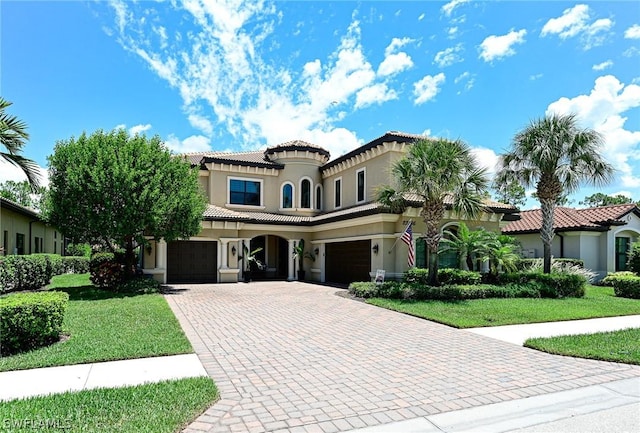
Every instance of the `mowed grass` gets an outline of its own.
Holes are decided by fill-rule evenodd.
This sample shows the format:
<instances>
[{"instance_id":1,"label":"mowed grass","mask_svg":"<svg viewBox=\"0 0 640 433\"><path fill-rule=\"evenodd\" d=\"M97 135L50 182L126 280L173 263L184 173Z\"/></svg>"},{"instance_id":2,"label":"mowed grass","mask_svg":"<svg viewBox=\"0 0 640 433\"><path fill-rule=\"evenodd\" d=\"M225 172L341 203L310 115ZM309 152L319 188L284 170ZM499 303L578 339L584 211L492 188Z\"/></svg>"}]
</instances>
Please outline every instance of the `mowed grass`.
<instances>
[{"instance_id":1,"label":"mowed grass","mask_svg":"<svg viewBox=\"0 0 640 433\"><path fill-rule=\"evenodd\" d=\"M88 274L76 275L69 274L55 277L48 288L68 292L70 298L63 325L63 331L68 337L52 345L28 352L0 358L0 371L14 370L74 364L187 353L193 352L190 344L164 298L158 294L133 295L119 294L97 289L90 283Z\"/></svg>"},{"instance_id":2,"label":"mowed grass","mask_svg":"<svg viewBox=\"0 0 640 433\"><path fill-rule=\"evenodd\" d=\"M592 318L640 314L640 300L615 297L613 289L608 287L587 286L585 298L539 299L522 298L469 300L463 301L412 301L376 298L368 299L367 303L434 321L458 328L464 328L494 326Z\"/></svg>"},{"instance_id":3,"label":"mowed grass","mask_svg":"<svg viewBox=\"0 0 640 433\"><path fill-rule=\"evenodd\" d=\"M90 390L3 402L0 406L0 430L18 433L25 432L101 432L110 433L114 432L129 433L150 432L159 433L180 431L218 399L218 392L211 378L202 377L177 380L124 388Z\"/></svg>"},{"instance_id":4,"label":"mowed grass","mask_svg":"<svg viewBox=\"0 0 640 433\"><path fill-rule=\"evenodd\" d=\"M594 333L596 334L563 336L548 338L535 338L527 340L524 345L538 350L554 354L624 363L640 365L640 329L635 328L617 331Z\"/></svg>"}]
</instances>

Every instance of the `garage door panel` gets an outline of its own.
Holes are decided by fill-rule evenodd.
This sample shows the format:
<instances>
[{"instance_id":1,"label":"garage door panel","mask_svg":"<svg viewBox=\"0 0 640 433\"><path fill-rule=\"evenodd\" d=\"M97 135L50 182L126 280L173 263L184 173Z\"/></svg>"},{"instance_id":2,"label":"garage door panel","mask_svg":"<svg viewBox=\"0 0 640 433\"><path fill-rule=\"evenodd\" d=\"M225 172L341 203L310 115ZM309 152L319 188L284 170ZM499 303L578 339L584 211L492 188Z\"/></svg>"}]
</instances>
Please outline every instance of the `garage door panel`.
<instances>
[{"instance_id":1,"label":"garage door panel","mask_svg":"<svg viewBox=\"0 0 640 433\"><path fill-rule=\"evenodd\" d=\"M173 283L197 282L206 283L217 282L217 242L211 241L176 241L168 244L167 261L167 281Z\"/></svg>"},{"instance_id":2,"label":"garage door panel","mask_svg":"<svg viewBox=\"0 0 640 433\"><path fill-rule=\"evenodd\" d=\"M333 283L348 284L355 281L370 281L371 257L370 253L371 241L369 240L358 241L331 243L326 244L326 258L325 262L326 270L326 280Z\"/></svg>"}]
</instances>

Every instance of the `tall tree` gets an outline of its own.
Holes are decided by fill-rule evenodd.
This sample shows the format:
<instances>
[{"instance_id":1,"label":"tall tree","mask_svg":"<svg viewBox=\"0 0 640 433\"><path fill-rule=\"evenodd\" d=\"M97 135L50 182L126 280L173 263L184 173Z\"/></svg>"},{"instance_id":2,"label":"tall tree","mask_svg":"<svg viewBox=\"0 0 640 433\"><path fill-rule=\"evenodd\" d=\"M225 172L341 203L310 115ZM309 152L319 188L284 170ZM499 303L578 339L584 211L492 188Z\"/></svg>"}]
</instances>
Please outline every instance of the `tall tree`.
<instances>
[{"instance_id":1,"label":"tall tree","mask_svg":"<svg viewBox=\"0 0 640 433\"><path fill-rule=\"evenodd\" d=\"M608 195L601 193L596 193L589 196L585 197L585 199L578 204L590 207L596 207L603 206L624 204L633 203L632 199L624 195L620 194L613 196Z\"/></svg>"},{"instance_id":2,"label":"tall tree","mask_svg":"<svg viewBox=\"0 0 640 433\"><path fill-rule=\"evenodd\" d=\"M20 155L29 136L26 131L27 127L26 123L20 120L15 116L10 115L4 111L13 104L7 101L2 97L0 97L0 142L2 146L7 151L0 151L0 159L4 160L21 169L26 176L29 183L34 190L40 186L40 175L37 163Z\"/></svg>"},{"instance_id":3,"label":"tall tree","mask_svg":"<svg viewBox=\"0 0 640 433\"><path fill-rule=\"evenodd\" d=\"M438 249L441 238L442 221L446 208L446 203L450 201L452 209L461 215L474 218L483 210L482 197L488 186L486 171L479 166L471 152L470 147L460 140L453 141L444 139L425 139L416 142L409 147L407 153L392 165L391 171L395 184L383 186L377 191L377 200L395 210L406 207L405 194L415 194L422 203L421 215L426 226L426 243L429 254L429 272L428 281L430 285L438 285Z\"/></svg>"},{"instance_id":4,"label":"tall tree","mask_svg":"<svg viewBox=\"0 0 640 433\"><path fill-rule=\"evenodd\" d=\"M492 187L496 194L496 200L502 203L509 204L516 207L520 207L526 205L526 191L524 187L517 182L509 182L501 184L498 183L494 180Z\"/></svg>"},{"instance_id":5,"label":"tall tree","mask_svg":"<svg viewBox=\"0 0 640 433\"><path fill-rule=\"evenodd\" d=\"M600 153L600 147L603 143L603 138L599 133L591 129L582 129L578 126L575 114L562 115L553 114L534 121L515 135L510 150L500 157L497 180L500 184L515 181L519 182L526 187L535 187L537 196L541 206L542 214L541 238L544 250L544 273L551 273L551 246L554 235L554 210L561 195L575 192L582 183L592 184L597 186L606 184L612 179L614 168L604 160Z\"/></svg>"},{"instance_id":6,"label":"tall tree","mask_svg":"<svg viewBox=\"0 0 640 433\"><path fill-rule=\"evenodd\" d=\"M149 138L139 134L131 138L125 130L115 130L110 132L97 131L89 136L83 133L78 139L73 138L56 143L53 155L49 157L50 191L45 200L45 218L75 243L103 244L113 250L117 246L126 250L125 259L129 271L135 262L134 249L146 242L145 235L170 241L195 235L200 232L202 213L207 203L198 186L198 172L184 159L172 156L157 136Z\"/></svg>"},{"instance_id":7,"label":"tall tree","mask_svg":"<svg viewBox=\"0 0 640 433\"><path fill-rule=\"evenodd\" d=\"M0 183L0 196L26 207L32 208L40 211L42 197L46 190L44 187L40 186L34 189L27 181L18 182L10 180L5 182Z\"/></svg>"}]
</instances>

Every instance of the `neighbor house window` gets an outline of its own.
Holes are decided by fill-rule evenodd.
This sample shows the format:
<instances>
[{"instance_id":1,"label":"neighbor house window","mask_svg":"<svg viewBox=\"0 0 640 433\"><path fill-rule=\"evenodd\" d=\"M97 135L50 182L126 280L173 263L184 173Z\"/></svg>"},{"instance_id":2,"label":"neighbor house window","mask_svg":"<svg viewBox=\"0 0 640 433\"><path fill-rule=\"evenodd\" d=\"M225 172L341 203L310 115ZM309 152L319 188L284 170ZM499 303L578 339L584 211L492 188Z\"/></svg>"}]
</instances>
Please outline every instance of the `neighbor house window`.
<instances>
[{"instance_id":1,"label":"neighbor house window","mask_svg":"<svg viewBox=\"0 0 640 433\"><path fill-rule=\"evenodd\" d=\"M229 203L237 205L257 206L261 206L261 200L262 182L259 180L244 179L236 178L229 178Z\"/></svg>"},{"instance_id":2,"label":"neighbor house window","mask_svg":"<svg viewBox=\"0 0 640 433\"><path fill-rule=\"evenodd\" d=\"M25 254L25 244L24 246L25 239L25 235L17 232L16 237L16 254L21 255Z\"/></svg>"},{"instance_id":3,"label":"neighbor house window","mask_svg":"<svg viewBox=\"0 0 640 433\"><path fill-rule=\"evenodd\" d=\"M41 249L41 238L37 237L34 238L34 242L35 252L36 254L42 252Z\"/></svg>"},{"instance_id":4,"label":"neighbor house window","mask_svg":"<svg viewBox=\"0 0 640 433\"><path fill-rule=\"evenodd\" d=\"M292 184L288 183L282 187L282 194L281 207L284 208L292 208L293 206L293 188Z\"/></svg>"},{"instance_id":5,"label":"neighbor house window","mask_svg":"<svg viewBox=\"0 0 640 433\"><path fill-rule=\"evenodd\" d=\"M624 237L615 237L615 271L627 271L628 269L627 263L629 250L630 246L630 238Z\"/></svg>"},{"instance_id":6,"label":"neighbor house window","mask_svg":"<svg viewBox=\"0 0 640 433\"><path fill-rule=\"evenodd\" d=\"M301 199L300 204L301 208L311 208L311 182L307 179L303 179L300 186L301 190Z\"/></svg>"},{"instance_id":7,"label":"neighbor house window","mask_svg":"<svg viewBox=\"0 0 640 433\"><path fill-rule=\"evenodd\" d=\"M8 231L6 230L4 230L3 235L3 249L4 255L5 255L9 254L8 249Z\"/></svg>"},{"instance_id":8,"label":"neighbor house window","mask_svg":"<svg viewBox=\"0 0 640 433\"><path fill-rule=\"evenodd\" d=\"M335 207L337 208L341 207L342 184L341 183L342 178L337 178L339 179L336 179L334 184L335 186L335 199L334 204L335 202Z\"/></svg>"},{"instance_id":9,"label":"neighbor house window","mask_svg":"<svg viewBox=\"0 0 640 433\"><path fill-rule=\"evenodd\" d=\"M316 206L315 206L317 210L322 210L322 189L321 185L317 185L316 188L316 194L315 198L316 202Z\"/></svg>"},{"instance_id":10,"label":"neighbor house window","mask_svg":"<svg viewBox=\"0 0 640 433\"><path fill-rule=\"evenodd\" d=\"M357 202L359 203L365 201L365 170L364 168L356 172L356 186L357 190L356 192Z\"/></svg>"}]
</instances>

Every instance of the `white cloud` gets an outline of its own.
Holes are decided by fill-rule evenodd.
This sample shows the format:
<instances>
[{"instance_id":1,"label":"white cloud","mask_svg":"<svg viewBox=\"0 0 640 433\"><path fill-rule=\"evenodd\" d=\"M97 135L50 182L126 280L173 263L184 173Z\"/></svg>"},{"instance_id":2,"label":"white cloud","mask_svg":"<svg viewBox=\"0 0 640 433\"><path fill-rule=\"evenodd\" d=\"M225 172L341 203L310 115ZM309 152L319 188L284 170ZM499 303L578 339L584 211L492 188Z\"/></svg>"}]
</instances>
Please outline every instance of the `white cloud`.
<instances>
[{"instance_id":1,"label":"white cloud","mask_svg":"<svg viewBox=\"0 0 640 433\"><path fill-rule=\"evenodd\" d=\"M398 52L399 49L409 43L414 42L414 39L406 38L393 38L390 44L385 49L385 58L378 67L377 75L383 77L396 74L413 66L413 62L410 56L404 52Z\"/></svg>"},{"instance_id":2,"label":"white cloud","mask_svg":"<svg viewBox=\"0 0 640 433\"><path fill-rule=\"evenodd\" d=\"M480 45L480 57L486 62L490 62L496 59L500 59L504 57L511 56L516 53L512 47L516 44L521 44L525 42L524 38L527 32L524 28L518 31L512 30L507 34L500 36L492 35L487 37Z\"/></svg>"},{"instance_id":3,"label":"white cloud","mask_svg":"<svg viewBox=\"0 0 640 433\"><path fill-rule=\"evenodd\" d=\"M576 113L584 126L592 128L604 135L605 143L602 154L618 169L623 187L634 188L640 187L640 170L635 162L640 156L640 130L632 130L625 125L627 118L622 115L630 110L640 107L640 85L634 84L623 85L614 75L607 75L596 78L594 87L588 95L581 95L571 98L563 97L549 105L547 112L566 113Z\"/></svg>"},{"instance_id":4,"label":"white cloud","mask_svg":"<svg viewBox=\"0 0 640 433\"><path fill-rule=\"evenodd\" d=\"M414 40L410 38L406 37L402 38L393 38L391 42L385 49L385 56L388 56L394 53L399 49L408 44L414 42Z\"/></svg>"},{"instance_id":5,"label":"white cloud","mask_svg":"<svg viewBox=\"0 0 640 433\"><path fill-rule=\"evenodd\" d=\"M601 71L610 67L613 66L613 61L611 60L607 60L598 64L593 65L592 68L595 71Z\"/></svg>"},{"instance_id":6,"label":"white cloud","mask_svg":"<svg viewBox=\"0 0 640 433\"><path fill-rule=\"evenodd\" d=\"M626 30L625 29L624 37L628 39L640 39L640 25L636 24L634 24Z\"/></svg>"},{"instance_id":7,"label":"white cloud","mask_svg":"<svg viewBox=\"0 0 640 433\"><path fill-rule=\"evenodd\" d=\"M462 83L460 82L465 82L464 86L464 90L467 91L471 90L473 88L475 81L475 75L470 74L467 70L465 72L461 74L454 79L454 83L457 84ZM460 94L463 92L459 91L456 93Z\"/></svg>"},{"instance_id":8,"label":"white cloud","mask_svg":"<svg viewBox=\"0 0 640 433\"><path fill-rule=\"evenodd\" d=\"M537 80L543 77L543 74L541 73L536 74L530 75L529 79L533 81Z\"/></svg>"},{"instance_id":9,"label":"white cloud","mask_svg":"<svg viewBox=\"0 0 640 433\"><path fill-rule=\"evenodd\" d=\"M471 148L471 152L480 166L481 167L486 169L488 174L490 178L493 178L499 158L495 151L491 149L479 147Z\"/></svg>"},{"instance_id":10,"label":"white cloud","mask_svg":"<svg viewBox=\"0 0 640 433\"><path fill-rule=\"evenodd\" d=\"M0 159L0 182L3 182L11 180L17 182L26 181L27 177L21 169L3 159ZM48 171L45 167L38 166L40 177L41 185L45 186L45 187L49 185Z\"/></svg>"},{"instance_id":11,"label":"white cloud","mask_svg":"<svg viewBox=\"0 0 640 433\"><path fill-rule=\"evenodd\" d=\"M421 21L425 18L425 13L423 13L418 16L418 20Z\"/></svg>"},{"instance_id":12,"label":"white cloud","mask_svg":"<svg viewBox=\"0 0 640 433\"><path fill-rule=\"evenodd\" d=\"M440 90L440 86L445 82L445 73L440 73L434 76L427 75L417 82L414 83L414 91L413 91L415 98L414 103L418 105L422 104L434 98Z\"/></svg>"},{"instance_id":13,"label":"white cloud","mask_svg":"<svg viewBox=\"0 0 640 433\"><path fill-rule=\"evenodd\" d=\"M588 5L583 4L579 4L571 8L565 9L560 17L551 19L542 27L541 36L554 35L558 35L561 39L565 39L580 36L583 43L583 48L586 50L596 46L602 45L606 38L610 29L613 25L613 21L608 18L603 18L590 23L590 10Z\"/></svg>"},{"instance_id":14,"label":"white cloud","mask_svg":"<svg viewBox=\"0 0 640 433\"><path fill-rule=\"evenodd\" d=\"M211 122L205 117L195 114L191 114L187 117L189 122L193 127L198 129L207 135L211 135L213 131L213 126Z\"/></svg>"},{"instance_id":15,"label":"white cloud","mask_svg":"<svg viewBox=\"0 0 640 433\"><path fill-rule=\"evenodd\" d=\"M133 135L140 134L147 131L152 128L152 124L140 124L134 126L129 129L129 134L133 136Z\"/></svg>"},{"instance_id":16,"label":"white cloud","mask_svg":"<svg viewBox=\"0 0 640 433\"><path fill-rule=\"evenodd\" d=\"M380 104L384 102L398 98L397 93L393 89L389 89L385 83L380 83L367 87L359 91L356 96L355 108L360 108L375 104Z\"/></svg>"},{"instance_id":17,"label":"white cloud","mask_svg":"<svg viewBox=\"0 0 640 433\"><path fill-rule=\"evenodd\" d=\"M442 12L447 16L449 16L452 14L453 10L462 5L469 2L471 0L453 0L441 7Z\"/></svg>"},{"instance_id":18,"label":"white cloud","mask_svg":"<svg viewBox=\"0 0 640 433\"><path fill-rule=\"evenodd\" d=\"M181 140L173 134L170 134L164 141L165 145L174 153L180 153L199 152L211 150L209 138L201 135L194 135Z\"/></svg>"},{"instance_id":19,"label":"white cloud","mask_svg":"<svg viewBox=\"0 0 640 433\"><path fill-rule=\"evenodd\" d=\"M455 63L461 62L464 60L460 54L464 49L461 43L453 47L450 47L444 50L437 53L434 58L434 62L441 68L449 66Z\"/></svg>"}]
</instances>

